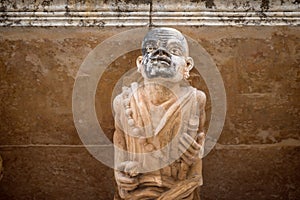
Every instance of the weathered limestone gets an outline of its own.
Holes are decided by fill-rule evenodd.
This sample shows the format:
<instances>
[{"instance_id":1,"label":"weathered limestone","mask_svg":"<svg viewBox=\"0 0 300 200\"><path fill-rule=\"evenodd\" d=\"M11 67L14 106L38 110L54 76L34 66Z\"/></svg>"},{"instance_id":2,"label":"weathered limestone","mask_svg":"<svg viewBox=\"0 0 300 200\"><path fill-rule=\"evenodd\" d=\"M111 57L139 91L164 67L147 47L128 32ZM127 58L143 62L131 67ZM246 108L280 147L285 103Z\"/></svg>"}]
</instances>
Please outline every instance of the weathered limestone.
<instances>
[{"instance_id":1,"label":"weathered limestone","mask_svg":"<svg viewBox=\"0 0 300 200\"><path fill-rule=\"evenodd\" d=\"M183 35L175 29L169 28L156 28L149 31L142 42L142 55L136 59L137 69L143 77L143 82L132 82L129 86L123 85L123 91L114 100L113 106L115 114L115 130L114 134L115 154L115 178L118 185L118 192L114 199L142 200L149 199L167 200L172 199L182 199L199 200L199 194L197 189L202 183L202 166L201 157L204 146L205 135L204 130L206 94L187 84L190 71L194 66L194 61L189 55L189 50L187 42Z\"/></svg>"},{"instance_id":2,"label":"weathered limestone","mask_svg":"<svg viewBox=\"0 0 300 200\"><path fill-rule=\"evenodd\" d=\"M258 25L275 26L296 26L300 24L299 2L296 0L271 0L252 1L244 0L225 1L219 0L179 0L175 1L161 0L144 0L140 1L134 0L114 0L98 1L94 0L82 1L60 0L37 0L33 1L0 1L0 14L2 18L0 21L0 26L86 26L105 27L128 26L132 27L137 26L147 26L151 25L158 26L201 26L205 25L212 26L254 26Z\"/></svg>"},{"instance_id":3,"label":"weathered limestone","mask_svg":"<svg viewBox=\"0 0 300 200\"><path fill-rule=\"evenodd\" d=\"M71 194L72 199L113 199L113 170L106 167L90 156L81 143L73 124L71 104L72 89L77 70L85 57L95 46L111 36L128 28L101 28L39 28L1 27L0 32L0 96L1 101L0 112L0 153L3 159L4 175L0 183L0 199L32 199L35 193L37 199L67 199ZM204 183L201 194L204 199L287 199L296 199L300 195L299 160L299 110L300 106L299 87L299 27L176 27L178 30L196 40L211 54L221 72L225 85L228 99L228 110L225 125L218 143L222 144L203 159L203 175ZM110 106L111 98L107 93L111 93L114 85L123 73L135 67L135 59L140 55L140 51L130 52L119 58L108 67L99 83L96 98L102 100L96 104L99 121L108 137L112 139L114 124ZM192 69L190 79L193 86L209 94L201 77ZM210 103L209 95L207 95L207 125L209 123Z\"/></svg>"}]
</instances>

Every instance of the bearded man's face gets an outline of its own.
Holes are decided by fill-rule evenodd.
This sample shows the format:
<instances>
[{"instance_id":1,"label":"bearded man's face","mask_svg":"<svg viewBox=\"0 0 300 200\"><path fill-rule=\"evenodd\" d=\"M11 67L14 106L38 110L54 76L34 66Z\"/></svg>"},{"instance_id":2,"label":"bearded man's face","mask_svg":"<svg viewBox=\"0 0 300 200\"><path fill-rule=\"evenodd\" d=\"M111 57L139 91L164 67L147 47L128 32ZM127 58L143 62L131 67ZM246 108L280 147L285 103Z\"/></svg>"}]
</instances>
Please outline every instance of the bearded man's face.
<instances>
[{"instance_id":1,"label":"bearded man's face","mask_svg":"<svg viewBox=\"0 0 300 200\"><path fill-rule=\"evenodd\" d=\"M174 29L168 28L158 28L150 31L145 37L143 41L142 48L142 53L143 55L141 65L142 63L142 68L140 70L144 78L149 80L152 79L158 79L167 80L173 82L177 82L182 80L183 78L184 71L187 66L188 46L186 41L183 35L178 31Z\"/></svg>"}]
</instances>

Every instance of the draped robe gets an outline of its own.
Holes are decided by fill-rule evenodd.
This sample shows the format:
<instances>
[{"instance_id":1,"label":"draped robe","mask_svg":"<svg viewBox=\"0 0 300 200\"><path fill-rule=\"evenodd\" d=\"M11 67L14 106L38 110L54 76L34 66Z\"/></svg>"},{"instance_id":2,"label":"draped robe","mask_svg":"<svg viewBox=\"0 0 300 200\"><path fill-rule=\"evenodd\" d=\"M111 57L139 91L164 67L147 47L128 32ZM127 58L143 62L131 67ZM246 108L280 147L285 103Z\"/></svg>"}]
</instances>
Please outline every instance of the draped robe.
<instances>
[{"instance_id":1,"label":"draped robe","mask_svg":"<svg viewBox=\"0 0 300 200\"><path fill-rule=\"evenodd\" d=\"M122 93L116 97L114 101L115 121L115 126L122 132L123 146L122 148L130 153L120 153L116 152L115 161L116 164L126 161L135 161L140 163L140 167L145 171L138 175L139 185L134 191L125 192L119 190L114 199L129 199L133 200L158 199L176 199L176 193L184 193L181 188L190 188L192 192L185 195L187 200L195 200L200 199L199 196L198 186L202 185L202 162L199 157L190 167L180 159L180 153L178 147L178 140L183 132L189 133L194 138L196 138L198 126L194 132L189 129L190 121L196 120L199 125L199 115L197 111L199 107L197 100L197 90L192 87L181 87L182 92L180 96L173 94L169 99L158 105L153 105L147 95L147 86L140 86L136 83L132 83L130 87L125 87ZM128 123L129 118L134 120L134 127ZM133 133L133 128L139 128L138 133ZM168 160L176 160L173 162L168 164ZM159 169L152 170L154 165ZM148 153L147 157L142 155Z\"/></svg>"}]
</instances>

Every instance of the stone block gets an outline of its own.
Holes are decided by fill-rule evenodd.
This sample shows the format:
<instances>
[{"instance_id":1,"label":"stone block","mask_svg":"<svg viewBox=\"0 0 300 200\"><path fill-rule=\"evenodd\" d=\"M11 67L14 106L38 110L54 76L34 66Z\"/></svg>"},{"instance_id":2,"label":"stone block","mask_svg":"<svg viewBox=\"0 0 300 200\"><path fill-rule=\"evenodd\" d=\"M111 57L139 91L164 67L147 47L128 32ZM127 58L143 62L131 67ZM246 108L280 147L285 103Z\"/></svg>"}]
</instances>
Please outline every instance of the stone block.
<instances>
[{"instance_id":1,"label":"stone block","mask_svg":"<svg viewBox=\"0 0 300 200\"><path fill-rule=\"evenodd\" d=\"M83 147L72 146L42 146L34 146L30 147L20 147L14 148L0 147L0 153L3 157L4 167L4 175L0 185L0 199L31 199L35 198L44 199L112 199L114 191L114 185L113 170L105 166L91 156ZM209 154L203 160L203 168L204 184L201 190L201 196L205 199L288 199L296 200L300 194L300 179L298 171L299 167L299 145L267 145L219 145Z\"/></svg>"},{"instance_id":2,"label":"stone block","mask_svg":"<svg viewBox=\"0 0 300 200\"><path fill-rule=\"evenodd\" d=\"M0 183L0 200L9 199L68 199L73 200L78 199L113 199L114 189L114 183L113 170L107 167L90 155L84 147L78 146L36 146L32 147L1 148L0 153L3 159L4 173L3 179Z\"/></svg>"},{"instance_id":3,"label":"stone block","mask_svg":"<svg viewBox=\"0 0 300 200\"><path fill-rule=\"evenodd\" d=\"M298 172L300 165L299 161L300 157L299 150L300 150L299 146L282 146L262 145L254 146L248 145L244 146L234 145L225 145L221 145L204 158L203 163L203 168L204 184L201 190L202 199L208 200L217 199L233 199L231 200L247 199L251 200L258 199L291 199L295 200L299 198L300 194L300 177Z\"/></svg>"},{"instance_id":4,"label":"stone block","mask_svg":"<svg viewBox=\"0 0 300 200\"><path fill-rule=\"evenodd\" d=\"M297 27L245 27L241 28L231 27L196 27L186 28L178 27L178 29L201 44L213 58L222 76L227 94L227 115L224 128L219 142L223 144L250 144L275 143L290 138L299 139L299 108L298 57L299 39ZM88 53L104 40L121 31L129 30L126 28L109 28L101 29L91 28L87 29L79 28L51 28L47 29L39 28L0 28L0 36L1 47L0 56L1 84L0 93L1 99L0 144L82 144L75 130L72 114L72 90L77 71ZM116 60L106 69L99 83L96 95L96 109L100 125L111 140L114 128L111 107L112 97L111 93L119 79L127 70L135 68L135 59L141 53L137 51L129 52ZM202 78L196 70L191 73L191 83L199 89L204 90L208 98L206 109L207 115L206 128L209 124L211 106L209 92Z\"/></svg>"}]
</instances>

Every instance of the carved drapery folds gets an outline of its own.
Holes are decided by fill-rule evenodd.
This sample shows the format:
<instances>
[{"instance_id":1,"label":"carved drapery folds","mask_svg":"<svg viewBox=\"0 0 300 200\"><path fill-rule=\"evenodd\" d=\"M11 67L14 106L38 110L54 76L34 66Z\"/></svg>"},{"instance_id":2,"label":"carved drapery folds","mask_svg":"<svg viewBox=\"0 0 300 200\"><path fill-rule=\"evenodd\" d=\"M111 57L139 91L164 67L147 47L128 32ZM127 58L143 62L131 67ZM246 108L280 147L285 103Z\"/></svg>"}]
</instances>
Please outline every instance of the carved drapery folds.
<instances>
[{"instance_id":1,"label":"carved drapery folds","mask_svg":"<svg viewBox=\"0 0 300 200\"><path fill-rule=\"evenodd\" d=\"M115 199L137 200L150 199L164 200L171 199L180 199L195 200L199 199L198 187L202 185L202 166L201 153L204 146L204 135L205 107L206 97L204 93L188 85L187 81L188 75L194 64L193 60L189 55L189 51L187 41L179 31L171 28L154 28L147 33L142 44L142 55L136 59L137 68L144 80L140 82L133 82L127 86L123 86L122 92L114 99L115 125L114 141L115 147L115 177L118 187Z\"/></svg>"}]
</instances>

